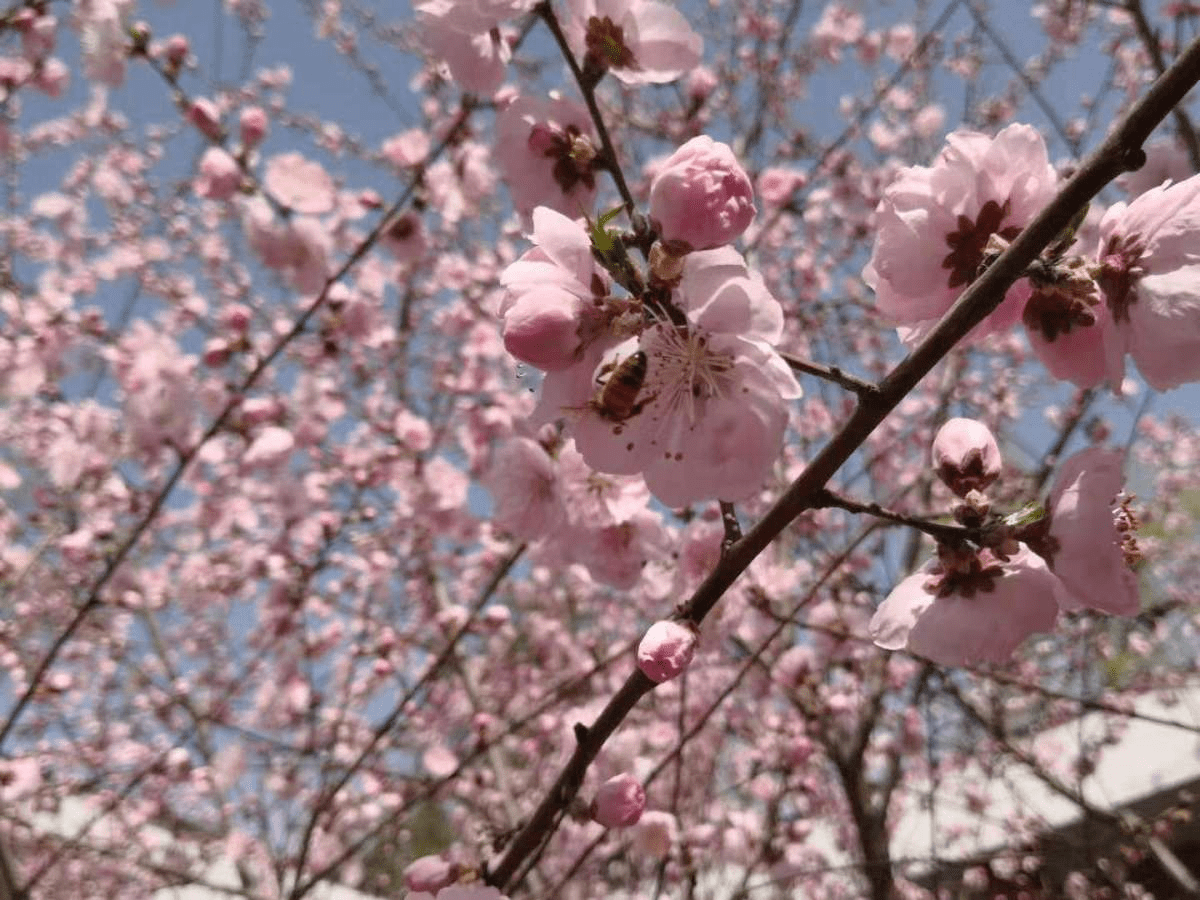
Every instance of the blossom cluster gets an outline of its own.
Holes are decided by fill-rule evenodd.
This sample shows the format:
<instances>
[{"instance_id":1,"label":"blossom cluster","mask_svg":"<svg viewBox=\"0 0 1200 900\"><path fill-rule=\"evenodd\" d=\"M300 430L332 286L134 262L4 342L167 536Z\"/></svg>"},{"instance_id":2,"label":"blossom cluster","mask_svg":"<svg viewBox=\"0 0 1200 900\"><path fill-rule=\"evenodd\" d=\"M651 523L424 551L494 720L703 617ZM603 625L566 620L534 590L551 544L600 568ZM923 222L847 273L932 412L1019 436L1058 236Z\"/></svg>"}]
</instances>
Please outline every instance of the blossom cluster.
<instances>
[{"instance_id":1,"label":"blossom cluster","mask_svg":"<svg viewBox=\"0 0 1200 900\"><path fill-rule=\"evenodd\" d=\"M701 136L688 142L663 164L650 187L650 220L660 237L651 249L648 275L635 266L619 236L600 225L589 227L547 207L537 207L532 214L534 247L506 269L500 280L507 292L501 306L505 347L520 360L546 372L535 418L544 422L564 418L587 465L602 472L643 476L650 492L667 506L681 507L702 499L740 500L759 490L780 450L788 419L787 401L800 396L800 386L774 347L783 329L783 309L731 244L750 224L755 213L750 181L726 146Z\"/></svg>"},{"instance_id":2,"label":"blossom cluster","mask_svg":"<svg viewBox=\"0 0 1200 900\"><path fill-rule=\"evenodd\" d=\"M1118 390L1130 355L1147 383L1161 391L1200 379L1200 226L1200 175L1175 184L1165 182L1106 210L1097 228L1066 232L1048 248L972 333L976 340L1023 322L1033 349L1051 374L1085 389L1106 383ZM1040 134L1028 125L1010 125L993 138L966 130L952 134L934 166L904 168L888 188L876 211L877 238L863 277L874 290L878 310L910 340L923 336L966 288L1053 197L1060 184Z\"/></svg>"},{"instance_id":3,"label":"blossom cluster","mask_svg":"<svg viewBox=\"0 0 1200 900\"><path fill-rule=\"evenodd\" d=\"M1052 630L1060 612L1088 608L1118 615L1135 615L1139 607L1137 581L1131 566L1139 560L1133 532L1137 520L1119 495L1122 485L1122 454L1093 446L1064 461L1044 507L1027 509L1003 518L993 510L984 490L1002 475L1002 458L994 436L982 422L961 418L948 421L939 431L933 443L934 471L959 498L953 517L974 539L940 540L936 556L895 587L876 612L869 627L876 644L887 649L906 649L944 665L1005 661L1030 634Z\"/></svg>"}]
</instances>

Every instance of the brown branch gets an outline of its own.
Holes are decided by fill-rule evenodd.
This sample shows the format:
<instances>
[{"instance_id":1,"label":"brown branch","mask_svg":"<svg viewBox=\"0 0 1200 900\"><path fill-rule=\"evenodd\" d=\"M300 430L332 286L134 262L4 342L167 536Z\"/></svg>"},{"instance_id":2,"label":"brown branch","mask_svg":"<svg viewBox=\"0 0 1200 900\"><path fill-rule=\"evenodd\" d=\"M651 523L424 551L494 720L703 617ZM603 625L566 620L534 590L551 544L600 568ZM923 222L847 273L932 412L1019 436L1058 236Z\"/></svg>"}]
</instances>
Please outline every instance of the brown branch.
<instances>
[{"instance_id":1,"label":"brown branch","mask_svg":"<svg viewBox=\"0 0 1200 900\"><path fill-rule=\"evenodd\" d=\"M851 417L763 517L720 561L682 609L679 617L698 625L751 562L801 513L811 508L814 497L896 406L951 349L1003 301L1007 289L1072 220L1076 213L1117 176L1144 161L1143 142L1200 78L1200 42L1198 38L1151 87L1096 152L1089 157L1044 210L1018 236L1000 258L969 287L923 342L882 381L877 397L861 399ZM636 668L591 725L581 734L571 757L494 870L488 874L487 883L509 890L516 885L515 876L525 859L547 841L563 811L577 794L592 760L638 701L656 685Z\"/></svg>"},{"instance_id":2,"label":"brown branch","mask_svg":"<svg viewBox=\"0 0 1200 900\"><path fill-rule=\"evenodd\" d=\"M853 513L871 515L888 522L906 526L930 535L940 542L952 544L957 544L978 536L978 530L969 529L962 526L939 523L908 516L890 511L875 502L863 503L836 493L826 488L822 488L814 494L811 503L812 508L839 508Z\"/></svg>"}]
</instances>

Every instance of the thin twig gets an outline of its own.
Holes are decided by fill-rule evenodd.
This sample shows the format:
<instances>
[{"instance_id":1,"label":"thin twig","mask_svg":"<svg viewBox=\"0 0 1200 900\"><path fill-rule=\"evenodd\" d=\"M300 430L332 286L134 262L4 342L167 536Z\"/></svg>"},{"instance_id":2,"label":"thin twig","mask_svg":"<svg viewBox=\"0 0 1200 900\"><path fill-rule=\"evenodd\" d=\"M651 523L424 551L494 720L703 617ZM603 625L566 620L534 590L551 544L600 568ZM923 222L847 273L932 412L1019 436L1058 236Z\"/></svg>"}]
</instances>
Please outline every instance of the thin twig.
<instances>
[{"instance_id":1,"label":"thin twig","mask_svg":"<svg viewBox=\"0 0 1200 900\"><path fill-rule=\"evenodd\" d=\"M869 398L878 394L879 386L845 372L837 366L826 366L808 361L789 353L781 352L780 355L793 370L812 375L835 384L848 391L852 392L861 398Z\"/></svg>"}]
</instances>

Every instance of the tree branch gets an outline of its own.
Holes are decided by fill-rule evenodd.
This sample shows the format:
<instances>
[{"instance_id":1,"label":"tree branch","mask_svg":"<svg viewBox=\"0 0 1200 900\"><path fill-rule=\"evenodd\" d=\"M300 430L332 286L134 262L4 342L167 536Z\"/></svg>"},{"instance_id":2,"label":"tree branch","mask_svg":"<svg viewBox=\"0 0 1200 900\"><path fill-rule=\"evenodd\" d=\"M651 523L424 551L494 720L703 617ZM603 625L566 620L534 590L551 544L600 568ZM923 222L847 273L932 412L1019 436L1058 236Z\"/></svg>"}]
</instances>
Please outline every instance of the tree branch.
<instances>
[{"instance_id":1,"label":"tree branch","mask_svg":"<svg viewBox=\"0 0 1200 900\"><path fill-rule=\"evenodd\" d=\"M951 349L1003 301L1007 289L1072 220L1076 213L1118 175L1141 164L1145 157L1141 147L1148 136L1200 78L1200 38L1152 86L1097 151L1087 159L1046 208L1021 232L1004 253L969 287L923 342L882 381L877 397L861 398L851 417L746 536L731 547L680 611L680 618L698 625L751 562L801 513L811 508L818 492L898 404ZM514 877L527 856L543 845L563 810L577 794L591 761L639 700L656 686L636 668L577 744L570 758L488 879L489 883L507 890L516 885Z\"/></svg>"}]
</instances>

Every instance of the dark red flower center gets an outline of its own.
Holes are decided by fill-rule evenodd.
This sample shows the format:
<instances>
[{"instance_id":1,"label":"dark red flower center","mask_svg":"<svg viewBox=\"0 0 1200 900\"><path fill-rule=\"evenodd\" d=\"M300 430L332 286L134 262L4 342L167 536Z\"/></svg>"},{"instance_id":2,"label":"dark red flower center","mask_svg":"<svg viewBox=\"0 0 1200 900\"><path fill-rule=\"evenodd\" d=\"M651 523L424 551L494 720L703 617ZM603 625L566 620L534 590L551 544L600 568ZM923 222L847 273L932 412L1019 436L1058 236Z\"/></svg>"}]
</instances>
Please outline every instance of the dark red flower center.
<instances>
[{"instance_id":1,"label":"dark red flower center","mask_svg":"<svg viewBox=\"0 0 1200 900\"><path fill-rule=\"evenodd\" d=\"M1010 204L1008 200L1002 205L990 199L983 206L973 222L967 215L958 215L957 230L946 235L945 240L951 251L942 261L942 267L950 271L948 286L952 288L968 285L978 276L984 256L984 251L990 237L994 233L1008 241L1015 239L1022 229L1015 225L1000 227L1010 211Z\"/></svg>"}]
</instances>

